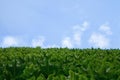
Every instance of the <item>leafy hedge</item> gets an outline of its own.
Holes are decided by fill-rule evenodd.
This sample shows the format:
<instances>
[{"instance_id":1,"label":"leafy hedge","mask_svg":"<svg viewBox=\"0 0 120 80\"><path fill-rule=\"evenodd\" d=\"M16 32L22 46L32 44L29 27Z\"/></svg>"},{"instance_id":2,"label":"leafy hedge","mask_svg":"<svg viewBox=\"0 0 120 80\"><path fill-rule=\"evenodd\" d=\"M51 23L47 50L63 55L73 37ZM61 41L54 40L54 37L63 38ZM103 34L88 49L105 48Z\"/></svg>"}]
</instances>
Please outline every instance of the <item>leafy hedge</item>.
<instances>
[{"instance_id":1,"label":"leafy hedge","mask_svg":"<svg viewBox=\"0 0 120 80\"><path fill-rule=\"evenodd\" d=\"M26 47L11 47L7 48L0 48L0 80L120 80L120 50L118 49L94 49L77 49L59 48L51 48L43 49L39 47L34 48Z\"/></svg>"}]
</instances>

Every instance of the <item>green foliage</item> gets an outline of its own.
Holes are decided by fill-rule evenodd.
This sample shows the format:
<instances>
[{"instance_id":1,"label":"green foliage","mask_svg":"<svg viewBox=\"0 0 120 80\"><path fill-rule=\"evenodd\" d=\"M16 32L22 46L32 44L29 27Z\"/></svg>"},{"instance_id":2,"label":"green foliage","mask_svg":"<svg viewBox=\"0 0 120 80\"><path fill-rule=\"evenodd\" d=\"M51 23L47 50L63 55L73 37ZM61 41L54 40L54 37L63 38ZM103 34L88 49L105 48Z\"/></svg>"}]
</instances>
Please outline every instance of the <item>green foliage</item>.
<instances>
[{"instance_id":1,"label":"green foliage","mask_svg":"<svg viewBox=\"0 0 120 80\"><path fill-rule=\"evenodd\" d=\"M11 47L9 48L0 48L0 80L120 80L120 50L118 49L94 49L95 48L89 49L77 49L59 48L51 48L43 49L40 47L33 48L27 47L18 47L20 48L15 47Z\"/></svg>"}]
</instances>

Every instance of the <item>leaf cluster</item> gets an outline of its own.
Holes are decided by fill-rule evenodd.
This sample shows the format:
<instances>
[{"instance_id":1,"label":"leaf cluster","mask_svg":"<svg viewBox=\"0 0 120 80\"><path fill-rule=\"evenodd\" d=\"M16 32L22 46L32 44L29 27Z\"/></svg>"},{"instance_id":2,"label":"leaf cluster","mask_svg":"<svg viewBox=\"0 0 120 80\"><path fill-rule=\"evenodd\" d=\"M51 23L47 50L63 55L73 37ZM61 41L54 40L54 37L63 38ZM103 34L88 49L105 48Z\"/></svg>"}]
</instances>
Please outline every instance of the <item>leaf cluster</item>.
<instances>
[{"instance_id":1,"label":"leaf cluster","mask_svg":"<svg viewBox=\"0 0 120 80\"><path fill-rule=\"evenodd\" d=\"M0 48L0 80L120 80L120 50L118 49L92 49L77 49L59 48L49 48L43 49L39 47L34 48L26 47L11 47L7 48Z\"/></svg>"}]
</instances>

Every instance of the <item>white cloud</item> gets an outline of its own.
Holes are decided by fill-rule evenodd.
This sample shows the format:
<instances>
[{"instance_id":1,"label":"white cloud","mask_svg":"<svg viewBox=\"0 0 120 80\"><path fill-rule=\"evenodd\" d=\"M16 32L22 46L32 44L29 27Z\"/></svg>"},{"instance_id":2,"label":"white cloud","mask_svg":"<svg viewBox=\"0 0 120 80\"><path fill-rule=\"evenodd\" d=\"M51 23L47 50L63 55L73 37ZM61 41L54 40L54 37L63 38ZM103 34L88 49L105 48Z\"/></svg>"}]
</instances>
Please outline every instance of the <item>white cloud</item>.
<instances>
[{"instance_id":1,"label":"white cloud","mask_svg":"<svg viewBox=\"0 0 120 80\"><path fill-rule=\"evenodd\" d=\"M82 35L84 32L85 31L86 31L89 25L90 24L86 21L85 20L81 26L79 25L73 26L73 31L74 29L73 34L74 32L73 36L73 40L75 45L80 45L82 40L81 41Z\"/></svg>"},{"instance_id":2,"label":"white cloud","mask_svg":"<svg viewBox=\"0 0 120 80\"><path fill-rule=\"evenodd\" d=\"M79 45L81 44L81 34L79 33L75 33L73 37L74 43L74 44Z\"/></svg>"},{"instance_id":3,"label":"white cloud","mask_svg":"<svg viewBox=\"0 0 120 80\"><path fill-rule=\"evenodd\" d=\"M70 37L65 37L62 41L62 47L66 47L71 48L73 47L73 45Z\"/></svg>"},{"instance_id":4,"label":"white cloud","mask_svg":"<svg viewBox=\"0 0 120 80\"><path fill-rule=\"evenodd\" d=\"M109 39L104 35L96 33L93 33L90 38L89 41L89 43L96 47L103 48L105 48L109 46Z\"/></svg>"},{"instance_id":5,"label":"white cloud","mask_svg":"<svg viewBox=\"0 0 120 80\"><path fill-rule=\"evenodd\" d=\"M100 26L99 30L104 32L108 35L111 35L112 33L111 28L106 24L104 24Z\"/></svg>"},{"instance_id":6,"label":"white cloud","mask_svg":"<svg viewBox=\"0 0 120 80\"><path fill-rule=\"evenodd\" d=\"M18 41L15 37L9 36L5 37L4 37L1 44L2 44L3 47L16 46L18 45Z\"/></svg>"},{"instance_id":7,"label":"white cloud","mask_svg":"<svg viewBox=\"0 0 120 80\"><path fill-rule=\"evenodd\" d=\"M83 29L82 30L84 31L88 28L89 24L87 21L84 21L83 25L82 23Z\"/></svg>"},{"instance_id":8,"label":"white cloud","mask_svg":"<svg viewBox=\"0 0 120 80\"><path fill-rule=\"evenodd\" d=\"M35 47L39 46L43 47L44 45L43 44L45 40L44 37L39 37L37 38L32 40L32 46Z\"/></svg>"},{"instance_id":9,"label":"white cloud","mask_svg":"<svg viewBox=\"0 0 120 80\"><path fill-rule=\"evenodd\" d=\"M61 47L55 44L51 45L44 46L44 48L59 48Z\"/></svg>"},{"instance_id":10,"label":"white cloud","mask_svg":"<svg viewBox=\"0 0 120 80\"><path fill-rule=\"evenodd\" d=\"M88 26L89 25L87 21L85 21L85 23L84 21L82 25L77 25L73 26L73 34L72 35L74 36L70 37L65 37L62 41L62 47L66 47L71 48L76 45L79 46L80 46L81 42L81 38L84 31L87 30Z\"/></svg>"},{"instance_id":11,"label":"white cloud","mask_svg":"<svg viewBox=\"0 0 120 80\"><path fill-rule=\"evenodd\" d=\"M62 45L63 47L67 47L72 48L72 47L78 45L76 46L80 46L81 45L81 41L82 35L84 32L85 31L87 30L88 26L89 25L87 21L85 21L85 23L84 21L82 25L77 25L73 26L73 32L72 37L65 37L62 41Z\"/></svg>"},{"instance_id":12,"label":"white cloud","mask_svg":"<svg viewBox=\"0 0 120 80\"><path fill-rule=\"evenodd\" d=\"M88 28L89 24L87 21L84 21L82 25L77 25L73 26L73 30L78 32L82 32L86 30Z\"/></svg>"}]
</instances>

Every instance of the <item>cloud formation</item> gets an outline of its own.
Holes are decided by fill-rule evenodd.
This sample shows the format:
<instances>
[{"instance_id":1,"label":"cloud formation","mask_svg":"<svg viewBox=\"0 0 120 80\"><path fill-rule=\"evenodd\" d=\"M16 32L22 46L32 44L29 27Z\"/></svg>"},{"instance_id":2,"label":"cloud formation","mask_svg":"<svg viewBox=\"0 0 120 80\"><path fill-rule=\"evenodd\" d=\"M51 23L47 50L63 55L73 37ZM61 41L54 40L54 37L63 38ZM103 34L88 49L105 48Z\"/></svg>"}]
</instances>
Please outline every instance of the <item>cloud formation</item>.
<instances>
[{"instance_id":1,"label":"cloud formation","mask_svg":"<svg viewBox=\"0 0 120 80\"><path fill-rule=\"evenodd\" d=\"M85 31L88 27L89 25L90 24L86 21L84 21L82 25L77 25L73 26L73 30L79 32Z\"/></svg>"},{"instance_id":2,"label":"cloud formation","mask_svg":"<svg viewBox=\"0 0 120 80\"><path fill-rule=\"evenodd\" d=\"M62 41L62 47L66 47L71 48L73 47L73 45L72 41L70 37L65 37Z\"/></svg>"},{"instance_id":3,"label":"cloud formation","mask_svg":"<svg viewBox=\"0 0 120 80\"><path fill-rule=\"evenodd\" d=\"M59 48L61 47L55 44L50 45L44 46L44 48Z\"/></svg>"},{"instance_id":4,"label":"cloud formation","mask_svg":"<svg viewBox=\"0 0 120 80\"><path fill-rule=\"evenodd\" d=\"M77 45L78 46L82 45L81 44L81 40L83 32L86 31L89 25L87 21L85 21L85 23L84 21L82 25L77 25L73 26L73 32L72 37L65 37L62 41L62 47L66 47L71 48Z\"/></svg>"},{"instance_id":5,"label":"cloud formation","mask_svg":"<svg viewBox=\"0 0 120 80\"><path fill-rule=\"evenodd\" d=\"M19 43L17 38L11 36L7 36L3 38L1 45L4 47L17 46L18 44Z\"/></svg>"},{"instance_id":6,"label":"cloud formation","mask_svg":"<svg viewBox=\"0 0 120 80\"><path fill-rule=\"evenodd\" d=\"M80 45L81 43L81 34L79 33L75 33L73 36L73 41L75 45Z\"/></svg>"},{"instance_id":7,"label":"cloud formation","mask_svg":"<svg viewBox=\"0 0 120 80\"><path fill-rule=\"evenodd\" d=\"M44 45L45 38L43 37L39 37L32 40L32 46L35 47L39 46L43 47Z\"/></svg>"},{"instance_id":8,"label":"cloud formation","mask_svg":"<svg viewBox=\"0 0 120 80\"><path fill-rule=\"evenodd\" d=\"M109 46L109 39L104 35L98 33L94 33L90 36L89 43L96 47L103 48L105 48Z\"/></svg>"},{"instance_id":9,"label":"cloud formation","mask_svg":"<svg viewBox=\"0 0 120 80\"><path fill-rule=\"evenodd\" d=\"M84 32L85 31L88 29L89 23L86 21L84 21L82 25L79 25L73 26L73 34L74 32L73 37L74 44L80 46L81 44L82 39L81 41L81 39Z\"/></svg>"},{"instance_id":10,"label":"cloud formation","mask_svg":"<svg viewBox=\"0 0 120 80\"><path fill-rule=\"evenodd\" d=\"M112 33L111 28L106 24L104 24L100 26L99 30L103 32L108 35L111 35Z\"/></svg>"},{"instance_id":11,"label":"cloud formation","mask_svg":"<svg viewBox=\"0 0 120 80\"><path fill-rule=\"evenodd\" d=\"M82 44L82 39L84 32L88 29L89 25L87 21L86 21L84 22L82 23L84 24L78 25L78 24L72 27L72 32L71 36L66 36L61 40L61 44L59 45L54 44L48 45L50 44L44 45L45 40L44 36L39 36L30 40L32 41L26 45L28 46L37 47L37 46L41 46L43 48L63 47L73 48L74 47L80 47ZM96 32L92 33L88 39L88 44L92 46L90 47L93 47L106 48L110 46L110 41L109 37L112 33L113 34L110 27L108 25L104 24L102 25L98 28L98 32ZM26 44L24 39L18 39L18 37L8 36L7 36L3 38L1 42L1 46L3 47L16 46L25 46Z\"/></svg>"},{"instance_id":12,"label":"cloud formation","mask_svg":"<svg viewBox=\"0 0 120 80\"><path fill-rule=\"evenodd\" d=\"M98 29L100 31L96 33L92 33L88 41L91 45L92 43L92 47L106 48L110 46L110 38L109 40L108 35L112 35L112 33L111 28L106 24L101 25ZM103 34L99 32L101 32L105 33Z\"/></svg>"}]
</instances>

